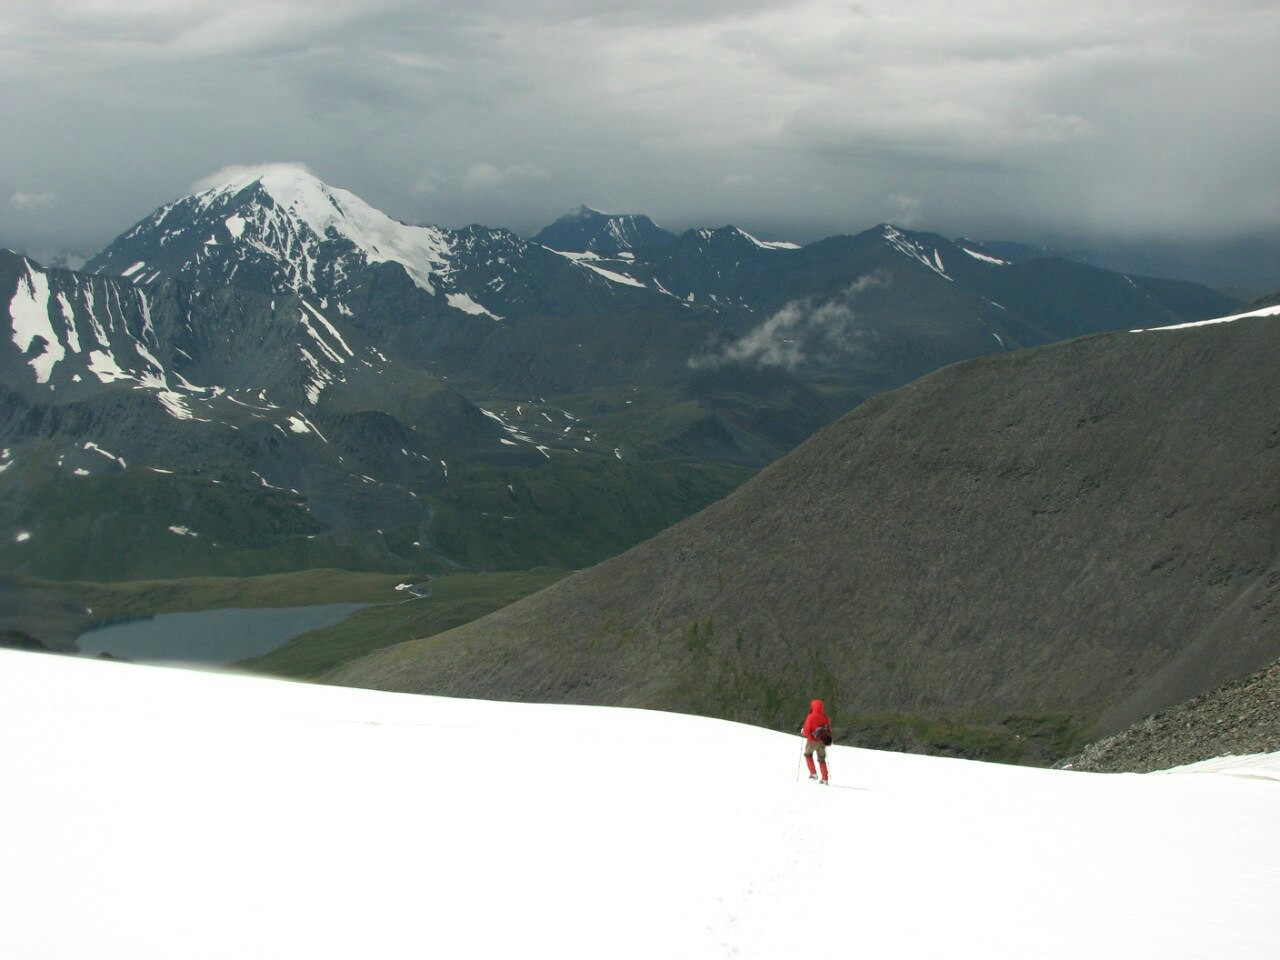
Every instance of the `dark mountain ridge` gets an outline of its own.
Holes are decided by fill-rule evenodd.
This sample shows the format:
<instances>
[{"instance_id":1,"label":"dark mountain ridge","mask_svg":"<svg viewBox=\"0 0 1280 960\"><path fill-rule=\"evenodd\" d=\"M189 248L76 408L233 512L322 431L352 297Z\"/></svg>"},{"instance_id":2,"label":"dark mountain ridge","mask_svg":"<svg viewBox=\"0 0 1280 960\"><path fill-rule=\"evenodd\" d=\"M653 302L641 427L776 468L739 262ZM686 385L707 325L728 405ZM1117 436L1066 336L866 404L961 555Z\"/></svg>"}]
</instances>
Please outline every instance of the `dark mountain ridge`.
<instances>
[{"instance_id":1,"label":"dark mountain ridge","mask_svg":"<svg viewBox=\"0 0 1280 960\"><path fill-rule=\"evenodd\" d=\"M872 398L713 506L625 553L464 628L388 649L337 671L334 682L445 695L651 707L696 712L789 729L811 695L824 696L842 728L874 744L898 728L968 729L1020 739L1071 729L1068 739L1110 733L1153 711L1251 673L1280 656L1280 486L1280 390L1273 372L1280 357L1280 323L1256 318L1179 330L1108 334L956 364L897 390ZM1065 740L1038 757L1062 756Z\"/></svg>"},{"instance_id":2,"label":"dark mountain ridge","mask_svg":"<svg viewBox=\"0 0 1280 960\"><path fill-rule=\"evenodd\" d=\"M666 244L675 240L675 235L654 224L649 217L642 215L622 215L602 213L583 205L563 216L537 233L533 238L534 242L557 251L585 252L589 251L608 256Z\"/></svg>"}]
</instances>

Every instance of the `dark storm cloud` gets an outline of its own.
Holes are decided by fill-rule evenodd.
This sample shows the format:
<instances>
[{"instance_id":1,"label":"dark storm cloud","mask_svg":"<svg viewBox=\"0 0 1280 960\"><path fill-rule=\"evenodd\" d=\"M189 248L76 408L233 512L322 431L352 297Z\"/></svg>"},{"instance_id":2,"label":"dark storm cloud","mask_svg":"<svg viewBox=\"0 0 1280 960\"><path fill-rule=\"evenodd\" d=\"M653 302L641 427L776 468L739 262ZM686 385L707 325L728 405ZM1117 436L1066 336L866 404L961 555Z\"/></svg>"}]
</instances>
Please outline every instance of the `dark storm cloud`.
<instances>
[{"instance_id":1,"label":"dark storm cloud","mask_svg":"<svg viewBox=\"0 0 1280 960\"><path fill-rule=\"evenodd\" d=\"M20 0L0 6L0 245L91 250L208 174L233 164L295 160L401 219L453 225L480 222L532 231L579 202L617 212L646 212L669 228L736 222L762 235L805 240L886 220L953 233L1145 237L1227 236L1280 226L1280 112L1273 108L1280 9L1273 3L1101 2L1050 3L816 0L799 3L687 0L613 5L583 0L507 0L469 5L382 0L266 2L262 0Z\"/></svg>"}]
</instances>

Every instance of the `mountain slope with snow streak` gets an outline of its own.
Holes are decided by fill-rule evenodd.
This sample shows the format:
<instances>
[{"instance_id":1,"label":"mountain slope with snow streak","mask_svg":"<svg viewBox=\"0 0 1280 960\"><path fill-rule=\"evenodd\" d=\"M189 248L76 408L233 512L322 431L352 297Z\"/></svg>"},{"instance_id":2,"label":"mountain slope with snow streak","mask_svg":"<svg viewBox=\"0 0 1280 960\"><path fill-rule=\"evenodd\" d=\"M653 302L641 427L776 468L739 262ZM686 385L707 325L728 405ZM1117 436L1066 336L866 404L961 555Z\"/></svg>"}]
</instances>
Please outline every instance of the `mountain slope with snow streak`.
<instances>
[{"instance_id":1,"label":"mountain slope with snow streak","mask_svg":"<svg viewBox=\"0 0 1280 960\"><path fill-rule=\"evenodd\" d=\"M345 320L336 313L332 318L303 296L267 298L248 293L220 291L194 292L174 284L138 286L110 278L46 269L28 259L0 251L0 301L8 298L7 311L0 310L0 329L7 316L12 341L31 370L26 376L18 371L11 354L0 362L8 367L7 382L27 395L81 400L117 383L150 393L173 418L237 421L235 393L247 393L258 399L262 408L314 406L326 385L345 380L347 365L373 367L370 350L358 357L338 325Z\"/></svg>"},{"instance_id":2,"label":"mountain slope with snow streak","mask_svg":"<svg viewBox=\"0 0 1280 960\"><path fill-rule=\"evenodd\" d=\"M798 779L799 738L723 721L646 711L498 703L407 696L0 651L0 756L9 784L0 797L0 931L2 955L60 960L202 960L206 958L490 956L776 958L807 948L880 957L1003 960L1159 960L1200 957L1260 960L1274 956L1274 905L1280 897L1277 754L1240 761L1221 772L1097 776L832 747L832 788Z\"/></svg>"},{"instance_id":3,"label":"mountain slope with snow streak","mask_svg":"<svg viewBox=\"0 0 1280 960\"><path fill-rule=\"evenodd\" d=\"M675 235L658 226L646 215L631 215L606 214L583 205L561 217L535 235L534 241L555 250L582 253L589 251L605 256L640 250L645 247L661 246L674 241Z\"/></svg>"}]
</instances>

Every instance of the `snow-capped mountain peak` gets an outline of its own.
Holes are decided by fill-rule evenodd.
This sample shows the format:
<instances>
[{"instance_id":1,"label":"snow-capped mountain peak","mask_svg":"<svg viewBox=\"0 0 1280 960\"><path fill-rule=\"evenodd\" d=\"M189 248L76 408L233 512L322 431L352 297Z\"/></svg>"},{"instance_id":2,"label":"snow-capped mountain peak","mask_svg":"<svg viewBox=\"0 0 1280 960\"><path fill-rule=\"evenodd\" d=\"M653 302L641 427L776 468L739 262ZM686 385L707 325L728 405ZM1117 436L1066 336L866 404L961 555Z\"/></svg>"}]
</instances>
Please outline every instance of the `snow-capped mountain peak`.
<instances>
[{"instance_id":1,"label":"snow-capped mountain peak","mask_svg":"<svg viewBox=\"0 0 1280 960\"><path fill-rule=\"evenodd\" d=\"M399 262L417 285L428 292L435 292L430 278L447 264L451 246L443 231L432 227L407 225L388 216L349 191L328 186L304 168L291 165L274 165L265 169L249 170L222 184L211 188L193 198L202 209L210 209L228 202L234 203L245 191L256 187L259 195L269 198L273 209L306 225L317 238L347 240L372 263ZM254 222L234 212L225 222L233 236L239 237L252 228ZM250 201L249 213L265 211L261 202ZM269 215L257 219L258 225L270 228L273 218Z\"/></svg>"},{"instance_id":2,"label":"snow-capped mountain peak","mask_svg":"<svg viewBox=\"0 0 1280 960\"><path fill-rule=\"evenodd\" d=\"M261 167L238 168L228 177L205 182L199 192L170 203L120 237L87 265L94 272L125 276L140 284L170 278L242 284L248 274L273 291L323 295L343 289L345 280L364 266L385 263L399 264L417 287L434 295L438 279L448 272L452 245L448 234L438 228L405 224L386 215L347 190L331 187L299 165L278 164Z\"/></svg>"}]
</instances>

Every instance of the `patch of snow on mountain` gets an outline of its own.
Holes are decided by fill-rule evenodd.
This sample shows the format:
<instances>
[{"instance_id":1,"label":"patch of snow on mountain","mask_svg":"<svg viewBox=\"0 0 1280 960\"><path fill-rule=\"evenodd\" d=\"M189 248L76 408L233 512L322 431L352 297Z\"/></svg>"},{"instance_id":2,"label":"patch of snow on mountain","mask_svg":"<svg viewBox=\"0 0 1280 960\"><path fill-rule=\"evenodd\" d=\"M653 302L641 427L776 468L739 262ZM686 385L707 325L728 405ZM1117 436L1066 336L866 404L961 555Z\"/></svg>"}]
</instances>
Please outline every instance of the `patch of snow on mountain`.
<instances>
[{"instance_id":1,"label":"patch of snow on mountain","mask_svg":"<svg viewBox=\"0 0 1280 960\"><path fill-rule=\"evenodd\" d=\"M610 219L606 225L606 232L615 242L617 246L624 247L630 246L633 242L634 226L630 218L615 218Z\"/></svg>"},{"instance_id":2,"label":"patch of snow on mountain","mask_svg":"<svg viewBox=\"0 0 1280 960\"><path fill-rule=\"evenodd\" d=\"M355 357L353 352L336 328L317 310L304 300L302 300L303 305L326 330L329 334L345 352L348 357Z\"/></svg>"},{"instance_id":3,"label":"patch of snow on mountain","mask_svg":"<svg viewBox=\"0 0 1280 960\"><path fill-rule=\"evenodd\" d=\"M87 441L82 444L82 449L97 453L106 458L117 462L122 469L127 468L127 464L123 457L118 456L102 448L94 442Z\"/></svg>"},{"instance_id":4,"label":"patch of snow on mountain","mask_svg":"<svg viewBox=\"0 0 1280 960\"><path fill-rule=\"evenodd\" d=\"M300 322L317 345L326 356L335 363L341 364L346 361L322 338L307 316L309 312L316 317L320 315L307 304L305 300L301 302L306 309L300 312Z\"/></svg>"},{"instance_id":5,"label":"patch of snow on mountain","mask_svg":"<svg viewBox=\"0 0 1280 960\"><path fill-rule=\"evenodd\" d=\"M746 239L761 249L772 250L796 250L800 249L800 245L795 243L780 241L763 241L757 238L745 231L738 228L734 228Z\"/></svg>"},{"instance_id":6,"label":"patch of snow on mountain","mask_svg":"<svg viewBox=\"0 0 1280 960\"><path fill-rule=\"evenodd\" d=\"M954 280L947 275L943 266L939 252L935 249L932 250L932 257L926 248L911 240L904 234L891 225L884 225L884 238L896 249L908 256L918 261L948 281Z\"/></svg>"},{"instance_id":7,"label":"patch of snow on mountain","mask_svg":"<svg viewBox=\"0 0 1280 960\"><path fill-rule=\"evenodd\" d=\"M499 423L508 434L518 440L526 443L533 444L537 443L534 439L508 423L503 417L491 411L484 408L479 408L481 413Z\"/></svg>"},{"instance_id":8,"label":"patch of snow on mountain","mask_svg":"<svg viewBox=\"0 0 1280 960\"><path fill-rule=\"evenodd\" d=\"M600 261L616 261L623 258L605 258L591 251L583 252L570 252L553 250L550 251L570 260L579 266L590 270L612 282L643 289L647 289L645 284L628 275L596 265Z\"/></svg>"},{"instance_id":9,"label":"patch of snow on mountain","mask_svg":"<svg viewBox=\"0 0 1280 960\"><path fill-rule=\"evenodd\" d=\"M27 354L38 339L44 343L41 352L27 361L35 373L36 383L48 383L54 366L65 357L66 350L54 331L49 314L50 291L47 276L24 259L25 271L18 279L17 288L8 308L12 322L12 340L23 354Z\"/></svg>"},{"instance_id":10,"label":"patch of snow on mountain","mask_svg":"<svg viewBox=\"0 0 1280 960\"><path fill-rule=\"evenodd\" d=\"M167 387L166 374L163 366L141 341L135 340L134 347L142 360L147 364L150 370L140 375L140 381L146 386L161 389Z\"/></svg>"},{"instance_id":11,"label":"patch of snow on mountain","mask_svg":"<svg viewBox=\"0 0 1280 960\"><path fill-rule=\"evenodd\" d=\"M999 265L1004 266L1009 265L1009 262L965 247L960 248L970 256L980 261L994 265Z\"/></svg>"},{"instance_id":12,"label":"patch of snow on mountain","mask_svg":"<svg viewBox=\"0 0 1280 960\"><path fill-rule=\"evenodd\" d=\"M684 303L683 299L674 294L670 291L656 278L654 278L654 284L657 291L672 298L682 303Z\"/></svg>"},{"instance_id":13,"label":"patch of snow on mountain","mask_svg":"<svg viewBox=\"0 0 1280 960\"><path fill-rule=\"evenodd\" d=\"M1129 332L1138 333L1160 331L1171 331L1231 322L1246 318L1280 316L1280 305L1274 305L1257 310L1208 320L1184 323L1159 327L1135 329Z\"/></svg>"},{"instance_id":14,"label":"patch of snow on mountain","mask_svg":"<svg viewBox=\"0 0 1280 960\"><path fill-rule=\"evenodd\" d=\"M321 393L334 379L333 374L316 359L306 348L299 345L299 352L304 362L309 369L311 374L310 378L303 388L309 402L314 406L318 401Z\"/></svg>"},{"instance_id":15,"label":"patch of snow on mountain","mask_svg":"<svg viewBox=\"0 0 1280 960\"><path fill-rule=\"evenodd\" d=\"M589 262L583 261L579 261L579 265L586 268L615 283L622 284L643 289L645 288L645 284L627 275L605 269Z\"/></svg>"},{"instance_id":16,"label":"patch of snow on mountain","mask_svg":"<svg viewBox=\"0 0 1280 960\"><path fill-rule=\"evenodd\" d=\"M85 314L87 318L95 339L100 347L109 352L110 348L110 343L107 332L98 319L96 311L96 300L91 282L84 284L81 289L86 310Z\"/></svg>"},{"instance_id":17,"label":"patch of snow on mountain","mask_svg":"<svg viewBox=\"0 0 1280 960\"><path fill-rule=\"evenodd\" d=\"M57 303L62 314L67 341L67 345L73 354L80 354L82 350L78 332L75 323L74 311L64 292L58 292L55 297Z\"/></svg>"},{"instance_id":18,"label":"patch of snow on mountain","mask_svg":"<svg viewBox=\"0 0 1280 960\"><path fill-rule=\"evenodd\" d=\"M87 363L90 371L96 375L101 382L106 383L124 379L132 379L132 377L119 366L113 355L106 351L90 351Z\"/></svg>"},{"instance_id":19,"label":"patch of snow on mountain","mask_svg":"<svg viewBox=\"0 0 1280 960\"><path fill-rule=\"evenodd\" d=\"M168 372L142 342L135 339L133 344L140 357L148 364L149 369L139 372L134 378L125 373L124 378L137 380L138 388L154 391L157 400L169 414L177 419L207 421L195 416L188 405L188 398L173 389L168 380ZM185 389L193 393L205 393L206 389L191 384L179 375L177 378Z\"/></svg>"},{"instance_id":20,"label":"patch of snow on mountain","mask_svg":"<svg viewBox=\"0 0 1280 960\"><path fill-rule=\"evenodd\" d=\"M258 479L263 487L269 489L283 492L284 488L274 485L267 481L261 474L256 471L250 471L250 473Z\"/></svg>"},{"instance_id":21,"label":"patch of snow on mountain","mask_svg":"<svg viewBox=\"0 0 1280 960\"><path fill-rule=\"evenodd\" d=\"M288 424L291 431L298 434L313 434L325 443L329 443L324 436L314 425L311 421L300 413L286 418Z\"/></svg>"},{"instance_id":22,"label":"patch of snow on mountain","mask_svg":"<svg viewBox=\"0 0 1280 960\"><path fill-rule=\"evenodd\" d=\"M446 298L449 305L454 308L473 315L487 316L495 320L503 319L492 312L463 292L448 293Z\"/></svg>"},{"instance_id":23,"label":"patch of snow on mountain","mask_svg":"<svg viewBox=\"0 0 1280 960\"><path fill-rule=\"evenodd\" d=\"M187 403L187 399L177 392L167 389L161 389L156 392L156 399L170 415L177 419L184 420L202 420L194 415ZM201 422L210 422L206 419Z\"/></svg>"}]
</instances>

